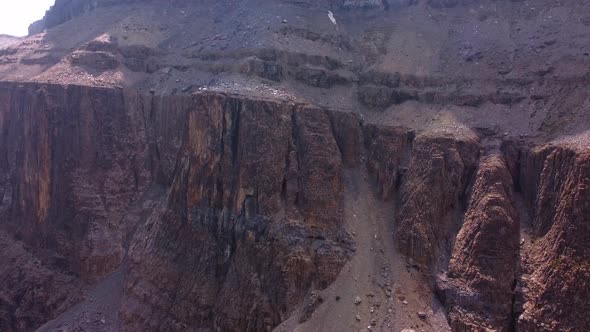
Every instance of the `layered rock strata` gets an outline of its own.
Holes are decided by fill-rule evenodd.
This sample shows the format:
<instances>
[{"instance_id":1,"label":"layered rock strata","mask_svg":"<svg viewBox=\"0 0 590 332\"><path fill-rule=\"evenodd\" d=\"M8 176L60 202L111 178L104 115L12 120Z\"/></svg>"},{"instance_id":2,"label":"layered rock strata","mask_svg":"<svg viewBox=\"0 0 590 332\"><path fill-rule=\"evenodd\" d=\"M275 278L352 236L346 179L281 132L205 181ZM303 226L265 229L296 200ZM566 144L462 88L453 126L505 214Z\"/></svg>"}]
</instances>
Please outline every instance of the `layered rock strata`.
<instances>
[{"instance_id":1,"label":"layered rock strata","mask_svg":"<svg viewBox=\"0 0 590 332\"><path fill-rule=\"evenodd\" d=\"M81 281L94 282L124 264L128 269L121 312L122 330L270 330L290 316L313 291L327 288L355 252L355 242L343 225L343 170L367 167L376 196L398 207L392 218L396 247L423 270L425 283L435 282L454 330L509 330L513 328L579 330L588 323L584 314L588 309L584 286L588 281L588 148L568 143L531 148L521 142L504 140L501 152L488 153L482 140L487 138L469 131L429 130L417 133L407 128L366 123L360 116L304 104L208 92L187 96L142 95L128 90L26 83L1 83L0 88L0 209L6 242L0 253L9 264L0 273L15 286L2 290L2 328L11 331L29 330L61 313L79 299ZM533 245L519 246L520 215L514 201L524 196L526 214L532 215ZM157 193L154 203L144 204L146 194ZM14 277L22 266L25 278ZM141 206L139 214L129 212Z\"/></svg>"}]
</instances>

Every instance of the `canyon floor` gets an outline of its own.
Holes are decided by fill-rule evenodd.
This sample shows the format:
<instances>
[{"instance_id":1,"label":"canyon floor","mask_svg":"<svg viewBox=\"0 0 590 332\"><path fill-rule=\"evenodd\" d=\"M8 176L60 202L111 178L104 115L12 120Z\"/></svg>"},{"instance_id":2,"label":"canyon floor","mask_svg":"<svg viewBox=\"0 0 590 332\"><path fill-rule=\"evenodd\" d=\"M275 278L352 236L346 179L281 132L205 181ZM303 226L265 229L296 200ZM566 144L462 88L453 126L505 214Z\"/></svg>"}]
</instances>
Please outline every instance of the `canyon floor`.
<instances>
[{"instance_id":1,"label":"canyon floor","mask_svg":"<svg viewBox=\"0 0 590 332\"><path fill-rule=\"evenodd\" d=\"M29 37L0 36L0 321L0 331L584 331L590 330L590 111L590 5L586 1L378 0L225 0L221 1L157 0L144 1L58 0L42 20L31 24Z\"/></svg>"}]
</instances>

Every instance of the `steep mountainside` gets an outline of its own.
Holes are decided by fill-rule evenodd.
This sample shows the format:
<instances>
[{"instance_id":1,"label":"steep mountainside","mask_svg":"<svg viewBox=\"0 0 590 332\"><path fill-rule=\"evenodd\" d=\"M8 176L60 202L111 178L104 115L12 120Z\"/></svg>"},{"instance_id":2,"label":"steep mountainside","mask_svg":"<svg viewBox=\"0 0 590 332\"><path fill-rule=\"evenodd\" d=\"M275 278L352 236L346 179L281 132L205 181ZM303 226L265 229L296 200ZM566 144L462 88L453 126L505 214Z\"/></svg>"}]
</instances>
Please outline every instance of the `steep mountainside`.
<instances>
[{"instance_id":1,"label":"steep mountainside","mask_svg":"<svg viewBox=\"0 0 590 332\"><path fill-rule=\"evenodd\" d=\"M590 4L580 0L549 1L349 0L298 1L282 0L134 0L58 0L42 20L30 25L31 36L0 46L0 275L0 331L20 331L584 331L590 329L590 134L590 95L585 91L590 79Z\"/></svg>"}]
</instances>

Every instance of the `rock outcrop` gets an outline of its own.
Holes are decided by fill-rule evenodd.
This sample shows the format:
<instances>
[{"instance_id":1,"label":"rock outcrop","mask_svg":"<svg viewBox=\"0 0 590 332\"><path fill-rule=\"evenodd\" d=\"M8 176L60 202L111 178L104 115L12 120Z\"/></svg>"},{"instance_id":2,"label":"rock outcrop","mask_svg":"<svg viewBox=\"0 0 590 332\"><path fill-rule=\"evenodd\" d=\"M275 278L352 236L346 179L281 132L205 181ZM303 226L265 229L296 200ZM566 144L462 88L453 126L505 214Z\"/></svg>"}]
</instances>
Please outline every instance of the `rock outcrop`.
<instances>
[{"instance_id":1,"label":"rock outcrop","mask_svg":"<svg viewBox=\"0 0 590 332\"><path fill-rule=\"evenodd\" d=\"M360 139L334 135L333 122L360 128L357 118L309 106L208 94L191 97L145 97L123 90L29 84L3 84L0 93L4 107L0 111L2 122L2 174L1 183L3 227L39 251L52 253L51 263L88 281L94 281L117 268L123 260L125 249L130 240L128 296L123 315L129 329L152 327L167 329L213 327L235 330L244 329L269 330L283 320L312 288L322 289L331 283L354 250L352 239L341 227L342 209L340 170L343 166L340 150L345 151L347 162L353 163ZM139 219L125 214L147 191L150 184L171 188L131 240ZM38 324L57 314L56 310L31 321ZM233 307L226 304L241 292L241 301ZM184 299L176 295L181 287L187 287ZM6 325L19 330L17 323L6 321ZM244 288L241 283L249 279L250 285ZM150 311L137 310L148 306Z\"/></svg>"},{"instance_id":2,"label":"rock outcrop","mask_svg":"<svg viewBox=\"0 0 590 332\"><path fill-rule=\"evenodd\" d=\"M109 303L108 325L96 314L98 328L128 331L269 331L278 327L290 330L325 327L391 329L474 331L587 331L590 306L590 145L587 95L589 43L590 5L579 0L553 1L405 0L259 0L255 1L171 0L58 0L42 20L31 25L31 36L16 40L0 36L0 281L0 331L32 331L45 323L72 331L84 328L61 323L74 320L87 324L77 313L93 306L88 295L103 289L117 289Z\"/></svg>"},{"instance_id":3,"label":"rock outcrop","mask_svg":"<svg viewBox=\"0 0 590 332\"><path fill-rule=\"evenodd\" d=\"M534 205L533 228L536 239L525 262L525 275L522 280L523 298L522 312L517 322L517 328L524 330L554 330L571 331L584 330L590 323L585 313L590 309L588 280L590 276L590 254L588 245L590 241L590 227L587 220L590 215L590 158L587 147L564 143L562 146L548 146L529 154L523 168L523 174L537 174L538 184L535 197L528 203ZM529 168L525 166L538 164L533 160L542 160L541 168Z\"/></svg>"},{"instance_id":4,"label":"rock outcrop","mask_svg":"<svg viewBox=\"0 0 590 332\"><path fill-rule=\"evenodd\" d=\"M54 250L62 266L88 280L110 273L121 263L124 255L123 243L130 225L123 225L125 210L142 192L151 181L151 176L145 166L148 155L141 106L137 95L126 95L123 90L97 89L89 87L1 83L0 88L0 125L2 132L0 139L0 169L2 174L0 189L3 199L0 209L4 221L2 227L11 231L26 243L36 248Z\"/></svg>"},{"instance_id":5,"label":"rock outcrop","mask_svg":"<svg viewBox=\"0 0 590 332\"><path fill-rule=\"evenodd\" d=\"M520 231L518 215L513 202L513 182L505 162L501 156L494 154L485 157L480 161L471 192L469 203L462 227L455 241L448 269L447 275L439 277L437 285L441 290L447 309L451 327L457 331L483 330L488 331L509 331L512 327L512 300L519 255L519 235Z\"/></svg>"},{"instance_id":6,"label":"rock outcrop","mask_svg":"<svg viewBox=\"0 0 590 332\"><path fill-rule=\"evenodd\" d=\"M127 3L138 2L142 0L126 0L122 1L112 0L56 0L52 7L47 11L45 16L40 20L33 23L29 26L29 35L32 35L53 27L73 18L82 15L100 7L110 6L122 3Z\"/></svg>"},{"instance_id":7,"label":"rock outcrop","mask_svg":"<svg viewBox=\"0 0 590 332\"><path fill-rule=\"evenodd\" d=\"M10 235L0 231L0 276L1 282L0 287L0 330L8 332L19 331L31 331L52 317L62 312L79 301L82 294L81 290L82 284L73 276L65 274L49 265L45 264L31 252L27 248L24 244L13 240Z\"/></svg>"},{"instance_id":8,"label":"rock outcrop","mask_svg":"<svg viewBox=\"0 0 590 332\"><path fill-rule=\"evenodd\" d=\"M479 147L477 138L468 133L427 132L416 137L413 146L410 164L400 189L399 211L396 222L396 242L401 253L419 263L428 267L445 267L451 245L457 230L460 225L463 208L462 204L470 177L474 170L479 154Z\"/></svg>"},{"instance_id":9,"label":"rock outcrop","mask_svg":"<svg viewBox=\"0 0 590 332\"><path fill-rule=\"evenodd\" d=\"M94 282L121 265L127 252L126 291L121 311L123 329L186 330L206 328L222 330L271 330L297 310L306 297L329 286L355 251L355 243L343 226L343 170L366 167L378 197L397 206L394 241L401 252L420 266L427 280L442 271L435 285L448 310L450 325L456 330L473 329L508 330L516 324L524 329L549 327L575 331L585 324L586 297L576 286L588 281L587 260L587 150L563 145L529 149L507 140L502 147L505 154L480 157L483 146L473 132L428 131L415 135L411 129L365 123L360 116L304 104L208 92L187 96L144 96L128 90L40 84L3 83L0 90L2 131L0 193L3 232L22 240L30 250L17 243L2 247L1 255L11 262L1 273L12 281L19 264L35 275L4 292L2 326L17 331L35 327L66 309L79 298L81 280ZM532 212L535 242L530 250L519 247L519 220L513 202L514 188L521 192ZM41 287L40 302L33 304L21 296ZM155 204L141 205L148 192L156 193ZM14 315L25 307L30 314ZM551 305L558 301L568 310Z\"/></svg>"},{"instance_id":10,"label":"rock outcrop","mask_svg":"<svg viewBox=\"0 0 590 332\"><path fill-rule=\"evenodd\" d=\"M385 200L391 198L397 190L400 184L400 181L407 170L414 133L407 130L407 128L386 127L369 124L364 129L364 140L367 153L367 167L369 174L373 175L377 188L378 195Z\"/></svg>"},{"instance_id":11,"label":"rock outcrop","mask_svg":"<svg viewBox=\"0 0 590 332\"><path fill-rule=\"evenodd\" d=\"M242 100L221 95L204 95L193 98L192 107L188 112L183 142L170 192L161 207L137 233L130 250L130 271L127 298L123 308L123 317L128 329L184 330L208 327L223 330L266 331L281 323L311 288L324 288L332 282L353 250L352 240L341 228L340 207L342 203L340 179L341 157L333 135L328 114L320 109L274 102Z\"/></svg>"}]
</instances>

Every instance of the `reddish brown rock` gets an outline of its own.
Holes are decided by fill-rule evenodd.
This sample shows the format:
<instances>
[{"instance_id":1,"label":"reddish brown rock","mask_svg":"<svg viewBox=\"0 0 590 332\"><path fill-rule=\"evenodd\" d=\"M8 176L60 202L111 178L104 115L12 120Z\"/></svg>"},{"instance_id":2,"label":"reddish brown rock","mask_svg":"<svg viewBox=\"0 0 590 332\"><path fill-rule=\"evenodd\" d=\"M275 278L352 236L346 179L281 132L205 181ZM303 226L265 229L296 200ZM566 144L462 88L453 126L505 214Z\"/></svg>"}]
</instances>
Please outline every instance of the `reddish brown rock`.
<instances>
[{"instance_id":1,"label":"reddish brown rock","mask_svg":"<svg viewBox=\"0 0 590 332\"><path fill-rule=\"evenodd\" d=\"M542 147L528 148L522 148L520 158L520 168L518 172L519 185L523 195L523 197L530 211L534 210L536 200L541 178L541 174L543 170L545 161L547 157L552 151L554 147Z\"/></svg>"},{"instance_id":2,"label":"reddish brown rock","mask_svg":"<svg viewBox=\"0 0 590 332\"><path fill-rule=\"evenodd\" d=\"M590 211L590 151L583 148L564 145L555 147L549 146L530 155L530 159L537 160L545 156L540 173L534 212L533 227L537 238L531 250L525 271L531 273L523 279L524 303L522 313L518 319L518 328L524 330L583 331L590 325L590 321L587 314L590 310L590 225L589 221Z\"/></svg>"},{"instance_id":3,"label":"reddish brown rock","mask_svg":"<svg viewBox=\"0 0 590 332\"><path fill-rule=\"evenodd\" d=\"M341 159L327 113L320 109L283 103L242 99L216 94L194 96L187 117L184 140L170 194L161 207L137 233L130 250L130 273L122 313L126 328L130 330L145 329L181 330L203 328L216 328L224 330L269 330L280 323L299 304L310 289L326 287L336 276L352 251L351 239L340 227L341 184L340 177Z\"/></svg>"},{"instance_id":4,"label":"reddish brown rock","mask_svg":"<svg viewBox=\"0 0 590 332\"><path fill-rule=\"evenodd\" d=\"M341 151L351 163L358 159L358 138L334 135L345 131L333 127L337 122L351 128L358 127L358 119L308 106L207 94L191 97L144 97L122 90L30 84L6 84L0 89L0 124L2 131L0 184L2 227L22 238L36 251L48 252L49 259L63 269L92 282L117 268L123 259L126 243L142 216L132 214L131 204L140 205L150 182L157 186L171 186L170 193L153 212L147 223L138 232L130 252L129 292L123 312L126 327L184 329L184 325L200 327L222 326L233 329L269 330L283 320L302 300L310 289L327 287L354 250L351 239L341 226ZM53 311L46 311L30 321L33 327L53 317ZM231 302L237 293L244 302ZM22 292L29 291L30 283L25 283ZM139 207L141 215L151 210ZM38 282L52 283L42 278Z\"/></svg>"},{"instance_id":5,"label":"reddish brown rock","mask_svg":"<svg viewBox=\"0 0 590 332\"><path fill-rule=\"evenodd\" d=\"M0 88L0 127L2 131L0 138L0 171L4 180L0 185L4 201L0 207L0 211L7 222L1 225L35 248L53 251L65 260L62 264L69 270L89 280L105 275L117 267L124 256L123 242L127 226L120 223L129 204L141 194L151 179L149 172L145 167L148 154L144 140L145 132L139 96L120 90L70 86L1 83Z\"/></svg>"},{"instance_id":6,"label":"reddish brown rock","mask_svg":"<svg viewBox=\"0 0 590 332\"><path fill-rule=\"evenodd\" d=\"M0 230L0 330L8 332L19 331L31 331L49 319L53 318L81 299L81 283L72 276L64 274L43 263L21 243L13 240L10 236Z\"/></svg>"},{"instance_id":7,"label":"reddish brown rock","mask_svg":"<svg viewBox=\"0 0 590 332\"><path fill-rule=\"evenodd\" d=\"M430 266L438 264L444 264L454 237L453 229L457 229L460 222L461 206L461 201L470 176L475 166L479 153L479 146L476 139L467 135L457 135L441 132L428 132L418 136L414 142L409 169L399 191L401 195L397 219L395 240L401 253L413 259L418 263Z\"/></svg>"},{"instance_id":8,"label":"reddish brown rock","mask_svg":"<svg viewBox=\"0 0 590 332\"><path fill-rule=\"evenodd\" d=\"M413 137L413 133L409 132L407 128L379 126L373 124L369 124L364 127L364 140L367 156L367 171L372 175L377 186L378 195L385 200L391 198L396 191L401 177L405 171L404 167L407 167Z\"/></svg>"},{"instance_id":9,"label":"reddish brown rock","mask_svg":"<svg viewBox=\"0 0 590 332\"><path fill-rule=\"evenodd\" d=\"M353 113L348 113L336 111L330 111L329 114L331 121L332 129L334 133L334 137L338 146L342 159L343 164L345 167L354 168L359 167L361 163L362 147L362 131L359 114Z\"/></svg>"},{"instance_id":10,"label":"reddish brown rock","mask_svg":"<svg viewBox=\"0 0 590 332\"><path fill-rule=\"evenodd\" d=\"M504 147L508 163L495 157L482 160L476 177L463 227L450 254L461 223L468 182L477 164L480 147L477 139L469 135L426 131L413 140L413 132L401 128L365 124L355 115L299 104L209 93L188 96L142 96L125 90L51 85L3 83L0 87L0 155L0 211L3 231L28 243L27 256L45 267L34 277L4 292L8 316L2 318L2 325L14 329L24 324L31 329L62 311L77 299L77 290L63 286L72 296L54 290L56 299L44 295L33 305L18 297L35 289L61 287L63 279L79 285L76 277L65 277L67 272L93 282L120 266L130 237L128 288L121 315L125 328L180 330L201 328L269 330L284 320L313 290L328 287L355 249L342 224L342 169L367 166L382 200L399 197L395 239L401 252L421 264L445 270L450 258L447 285L440 286L449 310L449 320L456 329L470 328L507 329L507 313L519 318L517 323L524 329L551 327L573 331L584 325L587 295L577 287L588 283L587 173L587 151L578 147L550 146L528 151L516 146ZM524 261L523 276L515 276L514 249L515 223L510 205L512 175L532 210L536 242ZM162 193L157 206L140 206L150 184ZM512 313L511 280L519 279L518 304ZM30 308L31 316L14 314L20 308ZM14 264L3 272L13 278ZM482 310L493 314L483 318ZM131 205L138 205L136 216Z\"/></svg>"},{"instance_id":11,"label":"reddish brown rock","mask_svg":"<svg viewBox=\"0 0 590 332\"><path fill-rule=\"evenodd\" d=\"M72 54L71 59L72 64L79 66L85 66L89 68L100 70L109 70L117 68L119 62L113 54L106 52L90 52L83 51Z\"/></svg>"},{"instance_id":12,"label":"reddish brown rock","mask_svg":"<svg viewBox=\"0 0 590 332\"><path fill-rule=\"evenodd\" d=\"M588 330L588 146L534 146L589 130L587 81L590 2L537 0L533 9L527 1L424 0L365 0L192 1L188 0L58 0L42 20L31 26L31 33L46 32L8 42L0 52L0 79L18 83L0 83L0 232L7 238L1 250L0 285L0 329L32 329L74 303L81 279L91 284L116 269L127 286L121 317L127 330L270 330L294 311L303 314L284 323L310 318L311 330L333 325L335 317L382 327L392 322L395 328L441 329L439 310L428 311L433 274L448 270L446 287L441 286L454 330ZM342 279L355 287L369 277L363 297L360 313L338 312L350 294L315 292L331 283L354 250L344 226L353 228L361 250ZM392 230L398 249L421 266L407 264L418 291L408 286L387 237ZM403 295L412 317L397 308L369 308L384 298L374 290L394 285L384 295ZM515 223L511 195L525 224L521 249L514 248ZM501 142L505 161L492 156L477 161L481 151ZM367 189L365 169L382 203L376 202ZM118 321L91 327L117 330ZM229 91L242 96L210 92L193 96L198 91ZM328 316L313 314L318 304L320 312L330 305ZM109 303L121 302L119 287ZM481 133L481 141L462 130ZM85 307L87 300L64 315ZM517 280L513 297L510 280ZM117 304L109 306L113 319Z\"/></svg>"},{"instance_id":13,"label":"reddish brown rock","mask_svg":"<svg viewBox=\"0 0 590 332\"><path fill-rule=\"evenodd\" d=\"M446 277L439 278L438 283L448 311L448 317L451 327L456 331L509 331L512 323L512 311L513 287L516 277L519 247L519 223L518 216L513 204L513 186L511 176L503 158L497 155L485 157L480 161L463 225L456 239Z\"/></svg>"}]
</instances>

